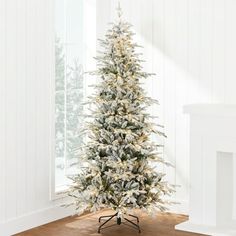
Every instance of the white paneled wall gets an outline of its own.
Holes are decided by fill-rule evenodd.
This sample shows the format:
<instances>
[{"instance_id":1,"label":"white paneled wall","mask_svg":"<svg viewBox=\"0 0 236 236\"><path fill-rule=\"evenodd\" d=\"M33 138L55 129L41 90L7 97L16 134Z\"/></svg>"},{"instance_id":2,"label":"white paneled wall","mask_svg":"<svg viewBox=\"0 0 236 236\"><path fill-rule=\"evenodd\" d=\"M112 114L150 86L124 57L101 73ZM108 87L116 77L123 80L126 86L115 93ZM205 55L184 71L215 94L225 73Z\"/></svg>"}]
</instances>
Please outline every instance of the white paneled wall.
<instances>
[{"instance_id":1,"label":"white paneled wall","mask_svg":"<svg viewBox=\"0 0 236 236\"><path fill-rule=\"evenodd\" d=\"M50 169L52 113L50 101L54 94L52 93L51 86L53 82L53 65L54 57L53 44L54 38L53 11L53 0L0 0L0 112L0 223L0 235L5 236L63 217L72 212L70 210L59 207L59 201L50 201Z\"/></svg>"},{"instance_id":2,"label":"white paneled wall","mask_svg":"<svg viewBox=\"0 0 236 236\"><path fill-rule=\"evenodd\" d=\"M194 103L236 103L236 14L236 0L128 0L122 0L120 1L124 14L124 18L133 24L136 35L134 40L145 47L141 50L144 54L143 57L146 61L144 68L148 71L157 73L156 79L151 80L148 84L147 87L152 96L159 99L161 105L157 108L153 108L152 112L160 116L159 122L165 125L165 131L168 137L163 141L165 145L164 154L165 158L175 165L176 169L166 168L167 178L173 183L181 186L178 190L174 198L182 204L174 210L188 212L189 180L189 157L188 120L186 116L182 114L183 105ZM113 21L116 17L115 9L118 4L118 0L106 1L102 0L100 3L100 9L107 9L107 20L104 19L99 29L101 37L109 25L105 23Z\"/></svg>"}]
</instances>

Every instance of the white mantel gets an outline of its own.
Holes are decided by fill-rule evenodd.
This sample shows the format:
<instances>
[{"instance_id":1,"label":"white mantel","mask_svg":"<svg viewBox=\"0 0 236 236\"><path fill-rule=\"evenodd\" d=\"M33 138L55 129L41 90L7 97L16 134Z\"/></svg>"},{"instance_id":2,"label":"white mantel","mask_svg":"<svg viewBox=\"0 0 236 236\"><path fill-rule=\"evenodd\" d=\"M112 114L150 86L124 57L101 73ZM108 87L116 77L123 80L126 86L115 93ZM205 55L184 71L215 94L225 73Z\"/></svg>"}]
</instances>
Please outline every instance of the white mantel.
<instances>
[{"instance_id":1,"label":"white mantel","mask_svg":"<svg viewBox=\"0 0 236 236\"><path fill-rule=\"evenodd\" d=\"M231 236L236 234L236 160L235 156L236 150L236 105L210 104L193 104L184 107L184 113L190 114L190 212L189 221L183 223L176 226L176 229L180 230L212 235Z\"/></svg>"},{"instance_id":2,"label":"white mantel","mask_svg":"<svg viewBox=\"0 0 236 236\"><path fill-rule=\"evenodd\" d=\"M192 115L196 114L201 115L207 115L226 116L232 116L236 117L236 104L191 104L193 105L188 105L184 106L184 113L186 113Z\"/></svg>"}]
</instances>

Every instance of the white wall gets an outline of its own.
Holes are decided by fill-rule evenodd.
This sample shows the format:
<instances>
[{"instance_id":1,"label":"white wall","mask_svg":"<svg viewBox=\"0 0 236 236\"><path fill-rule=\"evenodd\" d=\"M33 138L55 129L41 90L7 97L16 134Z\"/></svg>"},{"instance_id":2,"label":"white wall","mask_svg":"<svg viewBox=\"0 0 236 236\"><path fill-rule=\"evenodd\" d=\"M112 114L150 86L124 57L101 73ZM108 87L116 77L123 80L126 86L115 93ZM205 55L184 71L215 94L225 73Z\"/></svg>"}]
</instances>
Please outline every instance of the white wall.
<instances>
[{"instance_id":1,"label":"white wall","mask_svg":"<svg viewBox=\"0 0 236 236\"><path fill-rule=\"evenodd\" d=\"M176 194L175 199L183 204L174 209L180 212L188 212L189 180L189 160L188 117L182 113L183 105L194 103L236 103L236 67L235 63L236 59L236 0L128 0L122 0L120 1L124 14L124 18L134 25L134 30L136 34L135 40L144 47L143 52L143 57L146 61L144 68L148 71L157 73L156 79L151 80L147 86L152 96L159 99L161 106L157 109L152 111L160 116L160 123L165 124L165 131L168 137L164 142L165 146L164 154L166 159L175 165L176 169L167 169L167 179L176 184L181 185ZM104 19L104 13L107 12L107 20L103 19L99 29L101 35L103 35L107 26L106 21L113 21L118 0L107 1L103 0L100 3L100 8Z\"/></svg>"},{"instance_id":2,"label":"white wall","mask_svg":"<svg viewBox=\"0 0 236 236\"><path fill-rule=\"evenodd\" d=\"M51 82L53 82L53 62L54 58L53 45L53 15L54 9L52 0L0 0L0 112L0 223L0 235L5 236L63 217L72 211L59 207L59 201L50 201L50 182L51 116L50 97L51 99Z\"/></svg>"}]
</instances>

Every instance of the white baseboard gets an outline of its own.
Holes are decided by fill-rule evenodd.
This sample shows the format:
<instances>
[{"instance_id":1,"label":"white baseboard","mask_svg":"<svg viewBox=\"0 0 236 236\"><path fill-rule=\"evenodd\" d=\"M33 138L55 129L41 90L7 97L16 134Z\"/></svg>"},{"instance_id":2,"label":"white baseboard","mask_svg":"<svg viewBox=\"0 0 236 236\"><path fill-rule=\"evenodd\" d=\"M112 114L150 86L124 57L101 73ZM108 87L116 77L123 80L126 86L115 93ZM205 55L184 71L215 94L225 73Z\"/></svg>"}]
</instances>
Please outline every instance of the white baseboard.
<instances>
[{"instance_id":1,"label":"white baseboard","mask_svg":"<svg viewBox=\"0 0 236 236\"><path fill-rule=\"evenodd\" d=\"M30 213L30 214L25 215L21 216L18 218L13 219L0 224L0 235L3 236L8 236L16 234L35 227L52 222L59 219L72 215L74 213L73 209L69 208L65 208L60 206L54 206L45 209Z\"/></svg>"},{"instance_id":2,"label":"white baseboard","mask_svg":"<svg viewBox=\"0 0 236 236\"><path fill-rule=\"evenodd\" d=\"M188 200L173 200L177 202L177 204L174 204L169 207L167 208L169 208L168 212L172 213L179 214L189 215L189 204Z\"/></svg>"}]
</instances>

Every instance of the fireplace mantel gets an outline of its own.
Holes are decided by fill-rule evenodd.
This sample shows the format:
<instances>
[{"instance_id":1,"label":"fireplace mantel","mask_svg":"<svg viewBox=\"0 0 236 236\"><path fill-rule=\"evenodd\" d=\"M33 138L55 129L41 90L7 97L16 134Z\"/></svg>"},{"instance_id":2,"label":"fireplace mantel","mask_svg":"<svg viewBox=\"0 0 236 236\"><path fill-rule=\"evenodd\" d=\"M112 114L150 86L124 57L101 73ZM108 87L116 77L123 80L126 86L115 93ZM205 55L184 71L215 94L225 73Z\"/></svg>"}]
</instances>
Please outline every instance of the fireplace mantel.
<instances>
[{"instance_id":1,"label":"fireplace mantel","mask_svg":"<svg viewBox=\"0 0 236 236\"><path fill-rule=\"evenodd\" d=\"M227 105L221 104L193 104L184 107L184 113L190 115L190 202L189 221L183 223L176 226L176 229L186 231L211 235L231 236L236 235L236 149L236 105L232 104Z\"/></svg>"},{"instance_id":2,"label":"fireplace mantel","mask_svg":"<svg viewBox=\"0 0 236 236\"><path fill-rule=\"evenodd\" d=\"M211 115L224 116L232 116L236 117L236 104L226 104L228 105L220 104L191 104L193 105L188 105L184 106L184 113L190 114L191 115L195 114L202 115Z\"/></svg>"}]
</instances>

